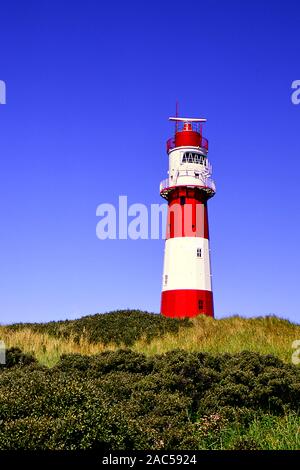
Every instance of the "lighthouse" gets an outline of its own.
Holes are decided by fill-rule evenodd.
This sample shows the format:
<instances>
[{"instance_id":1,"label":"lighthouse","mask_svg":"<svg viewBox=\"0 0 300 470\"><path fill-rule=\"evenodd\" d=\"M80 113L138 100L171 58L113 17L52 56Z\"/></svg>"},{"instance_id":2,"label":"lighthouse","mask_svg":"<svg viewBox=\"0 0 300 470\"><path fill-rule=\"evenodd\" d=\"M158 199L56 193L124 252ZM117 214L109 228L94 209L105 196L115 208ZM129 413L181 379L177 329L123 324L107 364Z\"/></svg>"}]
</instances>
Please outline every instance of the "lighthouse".
<instances>
[{"instance_id":1,"label":"lighthouse","mask_svg":"<svg viewBox=\"0 0 300 470\"><path fill-rule=\"evenodd\" d=\"M213 317L214 313L211 272L207 200L214 196L216 191L215 184L211 177L212 173L212 167L208 159L208 141L202 134L203 124L207 119L199 118L192 118L170 117L169 120L175 122L175 135L167 141L167 151L169 162L168 178L160 183L160 195L168 201L168 212L163 271L161 305L161 312L164 316L173 317L194 317L201 314Z\"/></svg>"}]
</instances>

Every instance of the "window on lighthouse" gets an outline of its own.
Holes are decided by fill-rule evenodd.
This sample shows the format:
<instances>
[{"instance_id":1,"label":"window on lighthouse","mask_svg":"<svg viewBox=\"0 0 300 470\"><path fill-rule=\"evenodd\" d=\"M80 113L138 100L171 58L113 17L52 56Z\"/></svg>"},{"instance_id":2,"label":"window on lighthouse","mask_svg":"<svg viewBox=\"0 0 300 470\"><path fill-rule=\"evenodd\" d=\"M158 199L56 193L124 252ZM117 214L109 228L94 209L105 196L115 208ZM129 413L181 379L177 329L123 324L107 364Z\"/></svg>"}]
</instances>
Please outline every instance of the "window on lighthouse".
<instances>
[{"instance_id":1,"label":"window on lighthouse","mask_svg":"<svg viewBox=\"0 0 300 470\"><path fill-rule=\"evenodd\" d=\"M185 152L182 159L182 163L194 163L204 165L206 165L206 157L203 155L198 153L192 152Z\"/></svg>"},{"instance_id":2,"label":"window on lighthouse","mask_svg":"<svg viewBox=\"0 0 300 470\"><path fill-rule=\"evenodd\" d=\"M201 248L197 248L197 257L200 258L202 257L202 249Z\"/></svg>"}]
</instances>

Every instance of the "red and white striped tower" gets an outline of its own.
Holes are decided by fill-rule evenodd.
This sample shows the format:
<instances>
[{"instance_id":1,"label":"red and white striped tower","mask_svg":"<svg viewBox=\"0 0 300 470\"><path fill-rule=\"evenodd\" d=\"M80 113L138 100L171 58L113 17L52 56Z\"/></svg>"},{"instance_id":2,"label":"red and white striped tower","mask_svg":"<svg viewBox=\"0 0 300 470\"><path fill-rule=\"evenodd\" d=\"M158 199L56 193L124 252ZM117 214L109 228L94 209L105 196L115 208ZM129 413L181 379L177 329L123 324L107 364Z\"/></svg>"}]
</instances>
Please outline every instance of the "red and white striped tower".
<instances>
[{"instance_id":1,"label":"red and white striped tower","mask_svg":"<svg viewBox=\"0 0 300 470\"><path fill-rule=\"evenodd\" d=\"M176 117L168 119L175 122L175 136L167 141L167 151L169 158L169 177L160 184L160 193L168 202L168 220L165 247L161 310L162 314L169 317L192 317L202 314L214 317L211 277L207 202L215 193L215 184L211 178L212 168L207 158L208 150L208 141L202 136L202 124L207 119L182 118Z\"/></svg>"}]
</instances>

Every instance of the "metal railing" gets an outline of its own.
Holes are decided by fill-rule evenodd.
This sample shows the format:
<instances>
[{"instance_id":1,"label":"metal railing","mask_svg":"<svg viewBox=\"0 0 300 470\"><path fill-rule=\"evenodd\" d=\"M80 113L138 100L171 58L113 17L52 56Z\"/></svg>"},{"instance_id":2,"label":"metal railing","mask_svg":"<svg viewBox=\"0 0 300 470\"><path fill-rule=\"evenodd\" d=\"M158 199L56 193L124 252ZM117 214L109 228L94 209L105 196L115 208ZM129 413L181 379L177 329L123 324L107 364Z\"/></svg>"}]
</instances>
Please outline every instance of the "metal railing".
<instances>
[{"instance_id":1,"label":"metal railing","mask_svg":"<svg viewBox=\"0 0 300 470\"><path fill-rule=\"evenodd\" d=\"M167 141L166 145L167 149L167 154L171 149L175 148L175 139L173 136L171 139L170 137Z\"/></svg>"},{"instance_id":2,"label":"metal railing","mask_svg":"<svg viewBox=\"0 0 300 470\"><path fill-rule=\"evenodd\" d=\"M188 129L189 130L202 134L202 128L203 124L202 122L192 121L186 120L188 121L183 120L185 121L176 121L175 124L175 132L180 132Z\"/></svg>"},{"instance_id":3,"label":"metal railing","mask_svg":"<svg viewBox=\"0 0 300 470\"><path fill-rule=\"evenodd\" d=\"M160 192L169 187L170 187L169 180L169 178L165 178L167 179L162 180L160 184Z\"/></svg>"},{"instance_id":4,"label":"metal railing","mask_svg":"<svg viewBox=\"0 0 300 470\"><path fill-rule=\"evenodd\" d=\"M203 181L199 180L199 184L192 184L184 183L183 186L195 186L199 187L206 188L214 192L216 192L216 187L215 183L213 179L209 177L206 177ZM160 192L161 192L168 189L178 185L177 178L175 181L170 179L171 178L167 178L160 182ZM187 175L185 174L181 176L194 177L191 175ZM200 182L204 182L201 185Z\"/></svg>"}]
</instances>

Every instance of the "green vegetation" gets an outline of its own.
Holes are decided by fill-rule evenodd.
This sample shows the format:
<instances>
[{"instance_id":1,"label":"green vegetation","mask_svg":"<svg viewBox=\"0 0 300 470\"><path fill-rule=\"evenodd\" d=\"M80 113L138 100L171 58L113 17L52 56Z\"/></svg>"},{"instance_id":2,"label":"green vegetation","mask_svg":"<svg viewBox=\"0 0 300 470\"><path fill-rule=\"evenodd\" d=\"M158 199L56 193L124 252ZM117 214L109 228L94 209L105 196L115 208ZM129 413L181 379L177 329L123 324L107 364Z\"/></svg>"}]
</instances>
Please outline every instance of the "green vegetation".
<instances>
[{"instance_id":1,"label":"green vegetation","mask_svg":"<svg viewBox=\"0 0 300 470\"><path fill-rule=\"evenodd\" d=\"M274 317L247 319L236 317L219 320L203 317L180 321L138 311L122 311L86 317L78 320L40 324L20 324L0 327L0 337L9 347L6 365L0 367L0 450L27 449L136 449L170 450L183 449L300 449L300 368L291 364L292 342L300 337L300 326Z\"/></svg>"},{"instance_id":2,"label":"green vegetation","mask_svg":"<svg viewBox=\"0 0 300 470\"><path fill-rule=\"evenodd\" d=\"M79 343L82 336L90 343L101 343L105 345L112 343L118 346L123 345L128 346L132 346L134 342L143 337L149 342L151 339L163 336L167 333L177 333L180 327L191 327L192 323L187 319L177 320L137 310L124 310L101 314L86 316L79 319L45 323L27 323L14 324L7 327L10 331L19 331L28 328L33 332L38 333L45 333L53 337L67 339L72 338L75 342Z\"/></svg>"},{"instance_id":3,"label":"green vegetation","mask_svg":"<svg viewBox=\"0 0 300 470\"><path fill-rule=\"evenodd\" d=\"M298 414L300 406L300 368L286 364L271 355L263 356L257 353L245 352L233 355L225 354L216 356L206 353L190 353L178 350L150 357L129 350L107 351L96 356L65 355L53 369L39 365L33 357L24 354L17 348L8 351L8 364L0 369L0 450L27 449L167 449L300 449L300 419Z\"/></svg>"},{"instance_id":4,"label":"green vegetation","mask_svg":"<svg viewBox=\"0 0 300 470\"><path fill-rule=\"evenodd\" d=\"M216 354L227 352L234 354L245 350L258 352L262 354L272 354L290 364L292 352L291 345L294 340L300 339L300 325L296 325L273 316L247 319L236 316L218 320L202 316L189 320L176 320L145 312L127 310L98 315L84 317L78 320L61 321L42 324L19 324L7 326L0 326L0 339L4 340L8 347L18 347L27 353L35 355L39 362L48 366L53 366L58 362L62 354L76 353L86 355L98 354L107 350L114 350L129 347L134 351L148 355L161 354L178 348L191 352L201 351Z\"/></svg>"}]
</instances>

